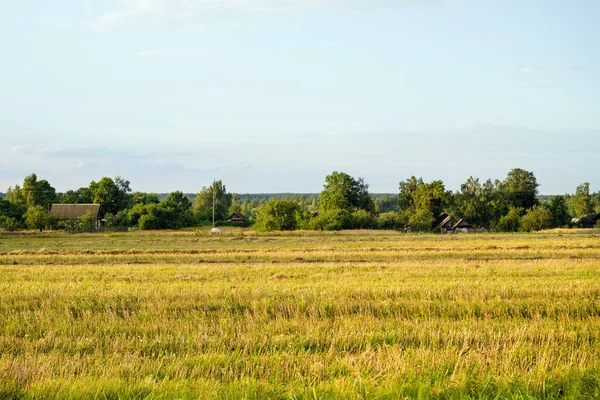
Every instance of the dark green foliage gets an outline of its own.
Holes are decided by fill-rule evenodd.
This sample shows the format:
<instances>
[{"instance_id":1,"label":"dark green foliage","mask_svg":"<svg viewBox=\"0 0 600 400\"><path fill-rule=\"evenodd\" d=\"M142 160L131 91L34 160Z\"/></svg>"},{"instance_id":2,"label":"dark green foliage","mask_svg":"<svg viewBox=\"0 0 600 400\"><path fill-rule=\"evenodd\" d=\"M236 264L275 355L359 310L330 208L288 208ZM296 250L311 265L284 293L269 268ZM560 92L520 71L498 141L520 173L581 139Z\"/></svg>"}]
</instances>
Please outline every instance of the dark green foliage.
<instances>
[{"instance_id":1,"label":"dark green foliage","mask_svg":"<svg viewBox=\"0 0 600 400\"><path fill-rule=\"evenodd\" d=\"M408 225L413 231L422 232L430 232L434 221L434 217L433 213L429 210L425 208L420 208L415 211L411 216L408 221Z\"/></svg>"},{"instance_id":2,"label":"dark green foliage","mask_svg":"<svg viewBox=\"0 0 600 400\"><path fill-rule=\"evenodd\" d=\"M394 212L388 212L380 214L377 218L377 225L378 229L396 229L399 227L398 214Z\"/></svg>"},{"instance_id":3,"label":"dark green foliage","mask_svg":"<svg viewBox=\"0 0 600 400\"><path fill-rule=\"evenodd\" d=\"M82 204L89 204L93 203L93 194L89 187L83 187L76 190L69 190L64 193L59 195L57 200L61 203L66 204L73 204L77 203Z\"/></svg>"},{"instance_id":4,"label":"dark green foliage","mask_svg":"<svg viewBox=\"0 0 600 400\"><path fill-rule=\"evenodd\" d=\"M160 224L158 218L153 215L147 214L141 216L138 222L140 230L153 230L160 229Z\"/></svg>"},{"instance_id":5,"label":"dark green foliage","mask_svg":"<svg viewBox=\"0 0 600 400\"><path fill-rule=\"evenodd\" d=\"M353 225L352 223L354 229L376 229L377 225L375 216L371 213L365 210L358 210L352 215L353 219Z\"/></svg>"},{"instance_id":6,"label":"dark green foliage","mask_svg":"<svg viewBox=\"0 0 600 400\"><path fill-rule=\"evenodd\" d=\"M227 193L226 187L220 179L207 187L202 187L201 191L196 196L194 203L194 213L197 219L203 221L212 221L213 199L213 191L215 198L215 221L219 221L226 220L229 215L228 212L232 202L233 196L229 193Z\"/></svg>"},{"instance_id":7,"label":"dark green foliage","mask_svg":"<svg viewBox=\"0 0 600 400\"><path fill-rule=\"evenodd\" d=\"M374 198L375 213L380 214L397 211L399 206L398 196L390 195L386 195L375 197L372 195Z\"/></svg>"},{"instance_id":8,"label":"dark green foliage","mask_svg":"<svg viewBox=\"0 0 600 400\"><path fill-rule=\"evenodd\" d=\"M536 197L538 193L538 183L533 173L519 168L514 168L509 172L505 181L503 182L502 187L507 196L509 206L516 208L530 209L539 203Z\"/></svg>"},{"instance_id":9,"label":"dark green foliage","mask_svg":"<svg viewBox=\"0 0 600 400\"><path fill-rule=\"evenodd\" d=\"M311 218L307 224L307 229L314 230L319 230L332 231L346 229L352 229L354 222L353 215L348 210L340 209L334 209L332 210L320 212L318 216Z\"/></svg>"},{"instance_id":10,"label":"dark green foliage","mask_svg":"<svg viewBox=\"0 0 600 400\"><path fill-rule=\"evenodd\" d=\"M548 228L550 224L552 216L548 210L542 207L538 206L534 206L533 208L527 211L525 215L521 218L520 225L520 229L525 232L538 231Z\"/></svg>"},{"instance_id":11,"label":"dark green foliage","mask_svg":"<svg viewBox=\"0 0 600 400\"><path fill-rule=\"evenodd\" d=\"M48 222L48 214L46 210L43 206L39 205L35 205L28 208L24 215L25 220L28 227L32 229L38 229L42 231Z\"/></svg>"},{"instance_id":12,"label":"dark green foliage","mask_svg":"<svg viewBox=\"0 0 600 400\"><path fill-rule=\"evenodd\" d=\"M594 207L593 198L590 192L590 186L588 182L586 182L576 188L576 193L572 196L571 201L572 206L576 217L581 217L585 215L594 211Z\"/></svg>"},{"instance_id":13,"label":"dark green foliage","mask_svg":"<svg viewBox=\"0 0 600 400\"><path fill-rule=\"evenodd\" d=\"M277 199L272 199L258 209L257 214L257 219L253 229L260 231L276 231L295 230L299 228L301 221L301 211L300 207L295 201L287 199L275 200Z\"/></svg>"},{"instance_id":14,"label":"dark green foliage","mask_svg":"<svg viewBox=\"0 0 600 400\"><path fill-rule=\"evenodd\" d=\"M525 211L521 208L517 208L511 207L507 214L501 217L497 225L496 229L500 232L517 232L520 228L521 217Z\"/></svg>"},{"instance_id":15,"label":"dark green foliage","mask_svg":"<svg viewBox=\"0 0 600 400\"><path fill-rule=\"evenodd\" d=\"M565 196L554 196L545 204L545 208L550 212L550 216L549 227L552 228L567 227L571 219L568 210L567 204L565 200Z\"/></svg>"},{"instance_id":16,"label":"dark green foliage","mask_svg":"<svg viewBox=\"0 0 600 400\"><path fill-rule=\"evenodd\" d=\"M114 180L107 177L102 178L99 182L91 181L89 188L92 194L92 202L95 204L101 204L103 212L109 212L115 214L129 207L132 201L131 190L129 186L129 182L117 176Z\"/></svg>"},{"instance_id":17,"label":"dark green foliage","mask_svg":"<svg viewBox=\"0 0 600 400\"><path fill-rule=\"evenodd\" d=\"M368 185L364 182L363 178L355 179L346 173L334 171L325 178L326 182L319 198L321 211L329 211L337 209L347 210L353 212L357 210L365 210L371 212L375 210L373 201L368 192Z\"/></svg>"}]
</instances>

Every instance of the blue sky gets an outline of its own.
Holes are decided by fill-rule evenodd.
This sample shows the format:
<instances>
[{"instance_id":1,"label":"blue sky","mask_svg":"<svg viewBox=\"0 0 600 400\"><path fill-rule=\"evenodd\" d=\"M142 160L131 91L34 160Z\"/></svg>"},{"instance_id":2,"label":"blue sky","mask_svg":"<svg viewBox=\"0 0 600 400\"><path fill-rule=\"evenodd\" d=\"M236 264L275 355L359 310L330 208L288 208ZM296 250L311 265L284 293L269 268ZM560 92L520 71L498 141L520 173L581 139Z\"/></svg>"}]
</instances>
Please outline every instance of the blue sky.
<instances>
[{"instance_id":1,"label":"blue sky","mask_svg":"<svg viewBox=\"0 0 600 400\"><path fill-rule=\"evenodd\" d=\"M61 190L83 186L104 176L120 175L130 180L135 190L163 192L178 190L195 192L215 179L223 179L230 192L318 192L327 174L336 169L365 178L372 192L398 192L398 182L412 175L443 180L453 191L471 175L482 178L503 178L511 168L520 167L535 172L542 193L573 192L578 184L589 180L594 191L600 190L600 45L600 2L593 0L461 1L439 0L182 0L0 1L0 192L19 182L32 171Z\"/></svg>"}]
</instances>

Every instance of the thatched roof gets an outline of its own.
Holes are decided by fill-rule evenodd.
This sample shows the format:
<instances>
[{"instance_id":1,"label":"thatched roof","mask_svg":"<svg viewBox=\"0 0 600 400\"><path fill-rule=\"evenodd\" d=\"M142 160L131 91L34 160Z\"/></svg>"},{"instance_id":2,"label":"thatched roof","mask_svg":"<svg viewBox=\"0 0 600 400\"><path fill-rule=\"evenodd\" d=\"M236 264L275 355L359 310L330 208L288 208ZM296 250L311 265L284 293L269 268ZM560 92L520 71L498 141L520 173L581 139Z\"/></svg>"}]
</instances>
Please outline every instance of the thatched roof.
<instances>
[{"instance_id":1,"label":"thatched roof","mask_svg":"<svg viewBox=\"0 0 600 400\"><path fill-rule=\"evenodd\" d=\"M53 204L50 211L49 215L55 217L59 219L73 219L83 217L87 212L91 212L96 218L99 218L100 210L100 204Z\"/></svg>"},{"instance_id":2,"label":"thatched roof","mask_svg":"<svg viewBox=\"0 0 600 400\"><path fill-rule=\"evenodd\" d=\"M461 218L452 228L453 230L459 228L475 229L473 227L466 218Z\"/></svg>"}]
</instances>

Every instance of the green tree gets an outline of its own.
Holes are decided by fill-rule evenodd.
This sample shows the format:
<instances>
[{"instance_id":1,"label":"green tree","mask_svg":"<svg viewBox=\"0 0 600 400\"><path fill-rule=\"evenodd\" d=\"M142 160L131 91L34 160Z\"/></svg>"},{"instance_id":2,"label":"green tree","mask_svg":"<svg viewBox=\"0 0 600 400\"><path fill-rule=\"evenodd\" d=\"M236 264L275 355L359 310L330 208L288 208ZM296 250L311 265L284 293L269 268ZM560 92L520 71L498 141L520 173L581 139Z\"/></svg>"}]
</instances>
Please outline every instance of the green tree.
<instances>
[{"instance_id":1,"label":"green tree","mask_svg":"<svg viewBox=\"0 0 600 400\"><path fill-rule=\"evenodd\" d=\"M420 186L424 185L423 179L413 176L403 182L399 182L399 191L398 204L400 212L407 210L414 210L414 194Z\"/></svg>"},{"instance_id":2,"label":"green tree","mask_svg":"<svg viewBox=\"0 0 600 400\"><path fill-rule=\"evenodd\" d=\"M63 204L76 204L74 203L83 204L89 204L93 202L93 194L91 190L87 187L83 187L76 190L70 190L58 196L58 201Z\"/></svg>"},{"instance_id":3,"label":"green tree","mask_svg":"<svg viewBox=\"0 0 600 400\"><path fill-rule=\"evenodd\" d=\"M519 168L514 168L508 173L507 177L503 183L503 188L506 194L509 206L516 208L530 209L539 204L537 198L538 190L538 183L533 173Z\"/></svg>"},{"instance_id":4,"label":"green tree","mask_svg":"<svg viewBox=\"0 0 600 400\"><path fill-rule=\"evenodd\" d=\"M285 199L277 200L273 198L261 206L257 212L257 219L253 229L260 231L275 231L279 230L283 231L295 230L300 226L301 218L301 209L297 202L289 199Z\"/></svg>"},{"instance_id":5,"label":"green tree","mask_svg":"<svg viewBox=\"0 0 600 400\"><path fill-rule=\"evenodd\" d=\"M431 212L434 217L440 215L450 203L451 195L450 193L446 191L442 181L434 181L428 184L421 184L413 193L413 203L416 211L423 210L427 210Z\"/></svg>"},{"instance_id":6,"label":"green tree","mask_svg":"<svg viewBox=\"0 0 600 400\"><path fill-rule=\"evenodd\" d=\"M150 193L134 192L132 195L132 204L142 204L147 205L152 204L156 204L160 203L160 201L158 197L155 193Z\"/></svg>"},{"instance_id":7,"label":"green tree","mask_svg":"<svg viewBox=\"0 0 600 400\"><path fill-rule=\"evenodd\" d=\"M575 195L572 196L571 200L571 204L577 217L581 217L585 215L594 211L592 197L590 194L590 186L588 181L577 187Z\"/></svg>"},{"instance_id":8,"label":"green tree","mask_svg":"<svg viewBox=\"0 0 600 400\"><path fill-rule=\"evenodd\" d=\"M229 216L228 212L232 202L232 195L226 191L226 187L221 180L213 182L210 186L202 187L201 191L196 196L194 204L194 213L200 221L212 221L213 193L213 188L215 195L215 221L223 221Z\"/></svg>"},{"instance_id":9,"label":"green tree","mask_svg":"<svg viewBox=\"0 0 600 400\"><path fill-rule=\"evenodd\" d=\"M429 209L425 208L420 208L415 211L410 217L408 221L408 226L413 230L419 232L430 232L434 221L434 215Z\"/></svg>"},{"instance_id":10,"label":"green tree","mask_svg":"<svg viewBox=\"0 0 600 400\"><path fill-rule=\"evenodd\" d=\"M550 200L546 206L547 209L550 213L551 217L549 223L549 228L555 228L568 226L571 219L565 198L565 196L553 196Z\"/></svg>"},{"instance_id":11,"label":"green tree","mask_svg":"<svg viewBox=\"0 0 600 400\"><path fill-rule=\"evenodd\" d=\"M346 173L334 171L330 175L326 176L324 188L320 195L319 200L320 207L322 211L326 211L338 209L347 210L351 212L362 209L370 212L374 212L374 203L368 192L368 185L364 182L363 178L355 179Z\"/></svg>"},{"instance_id":12,"label":"green tree","mask_svg":"<svg viewBox=\"0 0 600 400\"><path fill-rule=\"evenodd\" d=\"M526 212L521 218L520 225L520 229L525 232L538 231L548 228L551 220L551 216L550 212L546 209L539 206L535 206Z\"/></svg>"},{"instance_id":13,"label":"green tree","mask_svg":"<svg viewBox=\"0 0 600 400\"><path fill-rule=\"evenodd\" d=\"M114 180L108 177L103 177L99 182L91 181L89 188L92 194L92 202L95 204L101 204L102 210L116 215L120 210L124 210L130 206L132 198L130 194L129 182L118 176Z\"/></svg>"},{"instance_id":14,"label":"green tree","mask_svg":"<svg viewBox=\"0 0 600 400\"><path fill-rule=\"evenodd\" d=\"M497 230L501 232L516 232L520 229L521 217L524 212L524 208L517 208L511 207L506 215L502 216L499 221L497 225Z\"/></svg>"},{"instance_id":15,"label":"green tree","mask_svg":"<svg viewBox=\"0 0 600 400\"><path fill-rule=\"evenodd\" d=\"M36 205L29 207L24 215L27 226L32 229L38 229L42 232L48 221L48 214L46 210L43 206L39 205Z\"/></svg>"},{"instance_id":16,"label":"green tree","mask_svg":"<svg viewBox=\"0 0 600 400\"><path fill-rule=\"evenodd\" d=\"M14 188L10 187L9 187L7 191L6 198L10 203L15 204L22 205L26 207L26 201L23 195L23 193L20 186L16 184Z\"/></svg>"},{"instance_id":17,"label":"green tree","mask_svg":"<svg viewBox=\"0 0 600 400\"><path fill-rule=\"evenodd\" d=\"M79 216L79 221L80 229L82 230L89 231L94 230L97 222L96 216L94 215L89 211L84 215L80 217Z\"/></svg>"}]
</instances>

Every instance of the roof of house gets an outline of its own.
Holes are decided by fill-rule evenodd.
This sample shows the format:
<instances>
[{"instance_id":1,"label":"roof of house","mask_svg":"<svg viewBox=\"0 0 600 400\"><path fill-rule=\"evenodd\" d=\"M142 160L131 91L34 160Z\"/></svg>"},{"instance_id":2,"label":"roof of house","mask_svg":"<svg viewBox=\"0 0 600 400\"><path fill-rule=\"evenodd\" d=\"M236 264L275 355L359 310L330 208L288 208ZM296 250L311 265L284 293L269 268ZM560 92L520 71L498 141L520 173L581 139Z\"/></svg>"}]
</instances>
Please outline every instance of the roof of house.
<instances>
[{"instance_id":1,"label":"roof of house","mask_svg":"<svg viewBox=\"0 0 600 400\"><path fill-rule=\"evenodd\" d=\"M100 212L100 204L52 204L51 209L49 215L55 217L59 219L70 219L79 218L85 215L90 212L98 219Z\"/></svg>"},{"instance_id":2,"label":"roof of house","mask_svg":"<svg viewBox=\"0 0 600 400\"><path fill-rule=\"evenodd\" d=\"M587 221L588 222L594 222L599 220L600 218L600 213L589 213L585 215L580 219Z\"/></svg>"},{"instance_id":3,"label":"roof of house","mask_svg":"<svg viewBox=\"0 0 600 400\"><path fill-rule=\"evenodd\" d=\"M228 221L234 219L240 219L245 220L246 218L242 213L238 212L233 212L227 219Z\"/></svg>"},{"instance_id":4,"label":"roof of house","mask_svg":"<svg viewBox=\"0 0 600 400\"><path fill-rule=\"evenodd\" d=\"M463 228L469 228L473 229L473 227L466 218L461 218L452 228L452 229Z\"/></svg>"},{"instance_id":5,"label":"roof of house","mask_svg":"<svg viewBox=\"0 0 600 400\"><path fill-rule=\"evenodd\" d=\"M452 217L450 216L448 216L440 222L436 227L440 227L441 228L445 226L450 226L450 222Z\"/></svg>"}]
</instances>

